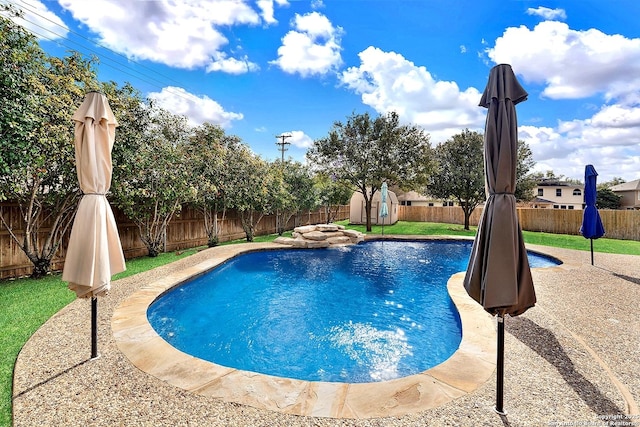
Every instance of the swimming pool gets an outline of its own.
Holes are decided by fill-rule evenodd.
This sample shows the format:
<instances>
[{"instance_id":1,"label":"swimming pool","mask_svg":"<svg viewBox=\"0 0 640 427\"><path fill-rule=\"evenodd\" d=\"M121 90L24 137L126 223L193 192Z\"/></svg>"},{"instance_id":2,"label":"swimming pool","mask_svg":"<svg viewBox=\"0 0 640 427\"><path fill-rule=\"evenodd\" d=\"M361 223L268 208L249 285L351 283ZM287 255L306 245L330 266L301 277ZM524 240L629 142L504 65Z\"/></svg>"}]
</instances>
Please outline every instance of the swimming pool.
<instances>
[{"instance_id":1,"label":"swimming pool","mask_svg":"<svg viewBox=\"0 0 640 427\"><path fill-rule=\"evenodd\" d=\"M150 306L147 314L152 327L169 343L184 352L220 365L265 374L311 381L327 381L351 383L385 381L425 371L449 358L459 346L462 334L460 319L447 292L446 283L452 274L466 269L471 247L471 241L373 241L353 246L312 251L286 249L248 253L234 258L215 269L168 292ZM530 253L532 267L557 264L548 258Z\"/></svg>"}]
</instances>

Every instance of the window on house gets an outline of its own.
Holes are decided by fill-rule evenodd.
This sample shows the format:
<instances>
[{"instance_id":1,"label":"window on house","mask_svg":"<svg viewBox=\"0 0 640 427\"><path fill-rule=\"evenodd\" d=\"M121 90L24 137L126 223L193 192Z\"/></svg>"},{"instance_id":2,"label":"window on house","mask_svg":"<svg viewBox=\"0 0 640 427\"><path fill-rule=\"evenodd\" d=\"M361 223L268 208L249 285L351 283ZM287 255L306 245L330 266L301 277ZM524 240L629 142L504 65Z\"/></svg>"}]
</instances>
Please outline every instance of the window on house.
<instances>
[{"instance_id":1,"label":"window on house","mask_svg":"<svg viewBox=\"0 0 640 427\"><path fill-rule=\"evenodd\" d=\"M411 206L412 202L410 201L406 201L406 206Z\"/></svg>"},{"instance_id":2,"label":"window on house","mask_svg":"<svg viewBox=\"0 0 640 427\"><path fill-rule=\"evenodd\" d=\"M573 196L581 196L582 194L581 190L579 189L574 189L573 192Z\"/></svg>"},{"instance_id":3,"label":"window on house","mask_svg":"<svg viewBox=\"0 0 640 427\"><path fill-rule=\"evenodd\" d=\"M573 205L569 205L568 208L569 210L573 210L574 208L574 206Z\"/></svg>"},{"instance_id":4,"label":"window on house","mask_svg":"<svg viewBox=\"0 0 640 427\"><path fill-rule=\"evenodd\" d=\"M560 206L558 205L553 205L554 210L555 209L559 209Z\"/></svg>"},{"instance_id":5,"label":"window on house","mask_svg":"<svg viewBox=\"0 0 640 427\"><path fill-rule=\"evenodd\" d=\"M433 207L434 205L434 203L433 202L429 202L428 205L429 207Z\"/></svg>"},{"instance_id":6,"label":"window on house","mask_svg":"<svg viewBox=\"0 0 640 427\"><path fill-rule=\"evenodd\" d=\"M543 190L542 188L538 188L537 193L538 196L542 197L543 195Z\"/></svg>"},{"instance_id":7,"label":"window on house","mask_svg":"<svg viewBox=\"0 0 640 427\"><path fill-rule=\"evenodd\" d=\"M561 204L560 209L565 209L566 211L567 206L566 205L562 205Z\"/></svg>"},{"instance_id":8,"label":"window on house","mask_svg":"<svg viewBox=\"0 0 640 427\"><path fill-rule=\"evenodd\" d=\"M562 189L556 189L556 195L557 197L561 197L562 195Z\"/></svg>"}]
</instances>

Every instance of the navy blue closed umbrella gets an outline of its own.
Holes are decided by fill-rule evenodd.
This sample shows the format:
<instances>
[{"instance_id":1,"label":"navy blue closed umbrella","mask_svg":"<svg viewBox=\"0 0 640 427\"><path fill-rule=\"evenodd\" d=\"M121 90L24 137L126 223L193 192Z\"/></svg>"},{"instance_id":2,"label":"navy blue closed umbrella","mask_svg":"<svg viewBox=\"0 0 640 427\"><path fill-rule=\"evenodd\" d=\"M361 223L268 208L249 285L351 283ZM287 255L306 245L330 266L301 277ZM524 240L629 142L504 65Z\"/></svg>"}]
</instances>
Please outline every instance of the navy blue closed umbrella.
<instances>
[{"instance_id":1,"label":"navy blue closed umbrella","mask_svg":"<svg viewBox=\"0 0 640 427\"><path fill-rule=\"evenodd\" d=\"M584 197L585 207L583 213L583 219L580 232L583 237L590 239L591 249L591 263L594 264L593 253L593 240L601 237L606 234L598 211L596 207L596 201L597 191L596 189L597 173L593 165L586 165L585 170L585 180Z\"/></svg>"}]
</instances>

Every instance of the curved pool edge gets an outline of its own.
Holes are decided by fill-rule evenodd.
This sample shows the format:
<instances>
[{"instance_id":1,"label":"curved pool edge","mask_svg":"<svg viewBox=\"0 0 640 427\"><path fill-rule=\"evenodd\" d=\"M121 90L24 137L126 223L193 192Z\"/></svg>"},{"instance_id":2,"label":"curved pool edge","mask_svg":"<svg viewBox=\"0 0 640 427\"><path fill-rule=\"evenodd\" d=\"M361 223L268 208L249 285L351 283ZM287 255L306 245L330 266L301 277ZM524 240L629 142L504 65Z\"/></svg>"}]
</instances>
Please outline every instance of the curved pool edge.
<instances>
[{"instance_id":1,"label":"curved pool edge","mask_svg":"<svg viewBox=\"0 0 640 427\"><path fill-rule=\"evenodd\" d=\"M225 367L189 355L173 347L156 333L147 319L147 308L163 293L191 278L203 274L239 254L258 250L283 249L282 245L270 243L249 243L214 248L209 259L195 266L169 275L138 290L116 308L111 320L113 334L118 348L138 369L162 381L190 392L263 409L298 415L337 418L368 418L405 415L433 408L470 393L490 379L496 367L496 334L493 318L468 296L462 285L464 273L454 274L447 283L448 291L459 313L462 326L462 339L458 350L446 361L421 373L389 381L370 383L354 383L316 382L277 377Z\"/></svg>"}]
</instances>

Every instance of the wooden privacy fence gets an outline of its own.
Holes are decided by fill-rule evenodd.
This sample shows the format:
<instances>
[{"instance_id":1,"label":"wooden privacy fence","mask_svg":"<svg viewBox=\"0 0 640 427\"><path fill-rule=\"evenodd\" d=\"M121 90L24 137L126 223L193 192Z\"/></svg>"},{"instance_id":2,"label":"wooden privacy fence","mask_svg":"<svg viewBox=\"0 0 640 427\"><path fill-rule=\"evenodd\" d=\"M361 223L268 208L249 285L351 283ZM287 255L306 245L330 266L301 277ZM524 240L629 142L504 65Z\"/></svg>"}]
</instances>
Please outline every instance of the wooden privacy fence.
<instances>
[{"instance_id":1,"label":"wooden privacy fence","mask_svg":"<svg viewBox=\"0 0 640 427\"><path fill-rule=\"evenodd\" d=\"M203 215L195 208L188 206L183 208L179 215L174 216L166 229L165 244L166 251L173 251L205 245L208 239L204 227ZM0 225L0 279L25 276L31 274L32 264L20 248L13 240L4 226ZM125 257L129 259L147 255L148 251L140 239L137 226L115 207L113 208ZM242 228L240 219L235 211L229 211L222 222L219 237L220 242L245 238L245 234ZM305 212L298 218L291 218L285 229L291 229L298 225L325 223L327 219L323 209ZM21 238L23 231L18 229L20 222L20 210L16 204L8 203L0 203L2 213L12 227L15 234ZM274 215L265 215L256 226L255 236L276 233L276 221ZM62 240L61 247L52 261L51 266L52 271L61 271L64 265L64 260L68 238L68 233ZM337 220L349 219L349 205L338 207ZM40 228L41 240L49 230L50 224L45 223Z\"/></svg>"},{"instance_id":2,"label":"wooden privacy fence","mask_svg":"<svg viewBox=\"0 0 640 427\"><path fill-rule=\"evenodd\" d=\"M573 210L517 208L519 220L523 230L559 234L579 235L583 211ZM204 245L208 242L203 225L202 215L193 207L185 207L178 216L174 217L167 229L165 244L167 252ZM640 211L622 210L599 210L608 238L640 241ZM27 275L31 273L32 266L22 251L11 238L7 230L0 225L0 279ZM398 206L398 219L404 221L464 224L464 217L461 207L442 207ZM125 256L128 259L147 255L147 250L139 237L137 226L114 207L114 211ZM245 234L241 226L240 219L234 211L229 211L223 221L220 236L220 242L244 238ZM314 224L326 222L326 216L322 210L305 212L296 225L295 218L291 219L286 228L291 229L297 225ZM276 232L275 216L264 216L255 229L255 235L271 234ZM4 216L13 224L19 224L19 208L14 204L3 202L0 206ZM52 271L62 270L68 236L64 237L60 250L52 262ZM477 225L482 211L482 206L475 209L470 218L470 225ZM349 205L340 207L337 220L349 219ZM41 229L42 234L48 231L46 224ZM14 230L19 236L22 230Z\"/></svg>"},{"instance_id":3,"label":"wooden privacy fence","mask_svg":"<svg viewBox=\"0 0 640 427\"><path fill-rule=\"evenodd\" d=\"M558 234L579 235L579 229L582 222L583 210L541 209L518 207L517 211L521 228L528 231L543 232ZM640 210L599 210L600 215L606 232L605 237L615 239L640 241ZM464 217L462 209L457 207L399 206L399 220L419 222L428 222L458 224L464 224ZM477 226L482 212L483 207L476 207L470 218L470 225Z\"/></svg>"}]
</instances>

